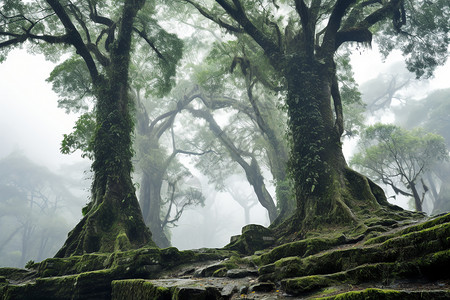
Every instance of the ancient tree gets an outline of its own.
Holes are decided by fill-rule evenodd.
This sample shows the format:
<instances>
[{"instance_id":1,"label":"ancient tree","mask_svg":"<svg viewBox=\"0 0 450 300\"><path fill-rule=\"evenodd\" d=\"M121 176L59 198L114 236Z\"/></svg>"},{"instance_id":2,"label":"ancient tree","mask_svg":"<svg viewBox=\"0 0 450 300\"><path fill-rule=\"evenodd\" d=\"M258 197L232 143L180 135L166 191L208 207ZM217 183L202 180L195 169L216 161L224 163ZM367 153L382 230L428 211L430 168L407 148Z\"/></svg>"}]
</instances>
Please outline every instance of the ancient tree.
<instances>
[{"instance_id":1,"label":"ancient tree","mask_svg":"<svg viewBox=\"0 0 450 300\"><path fill-rule=\"evenodd\" d=\"M426 1L359 1L349 0L327 1L315 0L307 1L301 0L277 2L266 1L215 0L213 6L203 6L199 1L184 0L197 8L201 14L238 37L242 35L249 36L261 47L268 61L283 80L286 93L286 105L288 114L291 143L290 171L294 182L297 205L296 214L289 226L294 231L311 229L326 224L356 224L360 222L363 211L373 213L389 205L380 189L365 177L349 169L342 153L341 142L344 126L341 98L336 72L335 53L347 43L370 45L374 34L385 38L382 49L386 52L396 47L401 49L406 56L408 68L418 76L430 75L435 66L445 61L447 56L448 34L448 2L440 1L432 4ZM436 11L435 6L446 7Z\"/></svg>"},{"instance_id":2,"label":"ancient tree","mask_svg":"<svg viewBox=\"0 0 450 300\"><path fill-rule=\"evenodd\" d=\"M133 102L129 92L129 74L130 56L137 45L144 45L155 54L156 60L162 60L169 80L175 71L170 58L164 56L164 51L158 49L159 46L170 47L159 40L163 37L162 30L154 18L155 6L154 2L138 1L122 1L111 6L95 1L82 1L70 2L53 0L24 3L17 1L9 1L2 7L0 17L1 26L0 35L0 46L3 55L11 47L27 43L32 50L42 52L49 57L60 56L62 50L73 51L73 55L82 61L89 74L90 82L90 90L95 100L95 127L93 137L88 143L93 155L92 169L94 173L91 200L83 211L84 216L77 226L71 231L64 245L55 256L60 257L93 252L106 252L140 247L153 244L150 232L144 223L130 174L132 169L131 159L133 155L131 135L135 127L132 116Z\"/></svg>"}]
</instances>

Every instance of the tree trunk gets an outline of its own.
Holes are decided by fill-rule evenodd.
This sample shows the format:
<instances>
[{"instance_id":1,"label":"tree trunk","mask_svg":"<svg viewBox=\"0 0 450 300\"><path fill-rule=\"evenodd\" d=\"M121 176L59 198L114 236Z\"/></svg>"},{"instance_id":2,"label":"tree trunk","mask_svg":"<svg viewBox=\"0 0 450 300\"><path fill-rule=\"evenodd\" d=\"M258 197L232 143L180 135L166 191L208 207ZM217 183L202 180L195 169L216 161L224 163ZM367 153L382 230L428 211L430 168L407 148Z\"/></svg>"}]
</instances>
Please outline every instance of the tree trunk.
<instances>
[{"instance_id":1,"label":"tree trunk","mask_svg":"<svg viewBox=\"0 0 450 300\"><path fill-rule=\"evenodd\" d=\"M131 136L134 126L130 111L133 106L129 96L128 79L133 22L137 12L143 5L144 1L126 1L124 5L121 23L118 37L111 50L111 64L105 72L106 76L100 76L93 82L97 99L96 112L97 127L93 141L94 161L92 165L94 176L92 187L92 198L85 211L85 216L70 233L64 245L57 253L55 257L64 257L94 252L112 252L118 250L132 249L155 244L151 240L151 233L145 225L135 192L131 177L132 164L131 159L133 155Z\"/></svg>"},{"instance_id":2,"label":"tree trunk","mask_svg":"<svg viewBox=\"0 0 450 300\"><path fill-rule=\"evenodd\" d=\"M417 190L416 186L414 182L409 182L410 187L413 193L414 202L415 204L415 208L417 212L421 212L423 211L422 206L422 202L420 198L420 196Z\"/></svg>"},{"instance_id":3,"label":"tree trunk","mask_svg":"<svg viewBox=\"0 0 450 300\"><path fill-rule=\"evenodd\" d=\"M254 157L250 158L252 163L248 164L241 155L240 151L236 147L233 142L221 128L214 119L214 118L208 111L194 110L189 110L195 117L203 118L208 123L210 129L228 151L232 159L242 167L246 175L248 181L252 187L261 205L266 208L269 214L269 218L271 223L276 219L278 212L275 204L271 196L267 190L264 183L264 179L258 164Z\"/></svg>"},{"instance_id":4,"label":"tree trunk","mask_svg":"<svg viewBox=\"0 0 450 300\"><path fill-rule=\"evenodd\" d=\"M162 176L152 176L148 175L148 173L144 171L141 183L140 200L144 218L145 223L149 226L151 231L153 235L153 241L161 248L166 248L171 246L170 242L164 232L162 227L161 218L161 198Z\"/></svg>"},{"instance_id":5,"label":"tree trunk","mask_svg":"<svg viewBox=\"0 0 450 300\"><path fill-rule=\"evenodd\" d=\"M323 60L319 61L314 58L306 58L297 53L289 63L285 75L288 85L287 101L289 122L291 137L291 155L289 166L294 185L297 204L296 214L289 222L279 225L283 227L290 223L290 230L304 232L332 225L346 226L359 224L364 218L360 215L364 211L374 211L390 205L379 187L360 174L348 168L342 150L339 133L331 107L331 88L334 71L332 60L327 64Z\"/></svg>"}]
</instances>

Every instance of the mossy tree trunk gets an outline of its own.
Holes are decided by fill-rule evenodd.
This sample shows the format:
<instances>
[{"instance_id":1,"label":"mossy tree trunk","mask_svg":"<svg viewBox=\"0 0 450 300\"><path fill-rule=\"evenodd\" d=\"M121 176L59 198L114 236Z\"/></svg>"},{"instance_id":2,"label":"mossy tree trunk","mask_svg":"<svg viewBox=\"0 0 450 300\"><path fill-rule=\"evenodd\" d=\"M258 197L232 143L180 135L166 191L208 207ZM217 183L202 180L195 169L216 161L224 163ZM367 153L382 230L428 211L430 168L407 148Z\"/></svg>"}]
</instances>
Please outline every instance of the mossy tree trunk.
<instances>
[{"instance_id":1,"label":"mossy tree trunk","mask_svg":"<svg viewBox=\"0 0 450 300\"><path fill-rule=\"evenodd\" d=\"M344 226L363 222L369 215L374 216L381 210L389 214L394 211L379 188L365 177L348 168L343 155L340 140L343 130L343 115L334 59L337 49L345 42L371 43L372 35L369 29L375 24L390 18L397 22L403 8L402 1L387 1L364 16L366 2L348 1L336 1L330 6L324 5L319 1L293 1L293 10L286 25L272 20L268 21L270 29L260 25L259 20L266 18L264 9L252 11L252 18L244 1L237 0L232 2L221 0L216 1L230 19L221 18L217 23L231 31L245 32L262 48L266 57L274 68L284 80L287 93L286 104L289 120L289 132L291 137L290 160L290 172L294 185L297 206L294 216L276 226L280 231L301 232L322 228L328 224ZM197 1L185 0L191 3L211 20L218 20L217 16L202 7Z\"/></svg>"},{"instance_id":2,"label":"mossy tree trunk","mask_svg":"<svg viewBox=\"0 0 450 300\"><path fill-rule=\"evenodd\" d=\"M337 128L334 115L331 106L331 89L334 70L331 63L320 62L314 57L303 55L295 55L291 60L285 74L288 84L287 102L289 117L289 124L292 142L292 151L290 163L290 168L295 184L295 193L297 201L297 209L296 216L301 221L303 229L316 228L321 224L334 223L350 223L356 221L355 215L344 198L345 191L350 183L346 178L347 165L342 152L340 139L341 133ZM375 198L363 200L369 205Z\"/></svg>"},{"instance_id":3,"label":"mossy tree trunk","mask_svg":"<svg viewBox=\"0 0 450 300\"><path fill-rule=\"evenodd\" d=\"M85 211L85 215L79 223L70 233L64 245L55 257L63 257L93 252L108 252L140 247L152 244L150 232L144 223L131 178L132 165L131 160L133 154L131 136L134 126L131 115L133 106L129 95L128 78L132 32L134 18L145 1L125 1L117 40L112 44L110 54L110 63L104 74L99 74L91 66L90 70L97 100L96 111L97 127L93 141L94 159L92 167L94 174L94 178L92 186L92 198ZM57 1L48 1L59 10L63 9ZM78 44L77 50L83 50L83 46ZM65 17L62 11L60 19ZM85 60L90 57L85 53Z\"/></svg>"}]
</instances>

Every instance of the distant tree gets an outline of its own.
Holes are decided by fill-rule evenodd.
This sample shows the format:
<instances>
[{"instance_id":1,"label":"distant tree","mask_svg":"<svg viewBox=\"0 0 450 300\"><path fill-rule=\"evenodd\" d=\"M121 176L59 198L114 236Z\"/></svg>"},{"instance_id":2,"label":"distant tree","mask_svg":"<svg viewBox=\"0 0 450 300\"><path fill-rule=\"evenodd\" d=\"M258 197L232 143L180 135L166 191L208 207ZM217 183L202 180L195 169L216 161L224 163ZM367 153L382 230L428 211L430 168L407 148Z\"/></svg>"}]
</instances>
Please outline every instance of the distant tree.
<instances>
[{"instance_id":1,"label":"distant tree","mask_svg":"<svg viewBox=\"0 0 450 300\"><path fill-rule=\"evenodd\" d=\"M225 187L225 191L230 194L234 201L240 205L244 211L244 218L245 224L250 224L250 212L251 208L255 206L258 202L254 195L249 188L247 188L248 184L240 179L239 176L232 176L226 180Z\"/></svg>"},{"instance_id":2,"label":"distant tree","mask_svg":"<svg viewBox=\"0 0 450 300\"><path fill-rule=\"evenodd\" d=\"M450 120L448 113L450 110L450 89L444 89L435 91L431 93L423 99L410 101L405 104L393 109L395 116L396 123L407 128L411 128L419 126L422 127L428 131L436 133L444 137L447 147L450 148ZM450 210L450 161L435 164L424 176L430 190L427 197L432 200L432 214L442 213Z\"/></svg>"},{"instance_id":3,"label":"distant tree","mask_svg":"<svg viewBox=\"0 0 450 300\"><path fill-rule=\"evenodd\" d=\"M171 245L167 232L169 226L175 226L186 207L204 203L203 196L200 191L190 187L182 191L182 182L189 179L192 175L189 170L176 160L177 155L181 154L196 155L201 155L205 153L185 151L176 148L176 138L172 128L176 117L195 97L190 96L176 102L174 108L156 117L150 121L149 116L142 102L138 99L139 109L137 116L136 171L140 176L139 199L145 222L151 229L155 243L160 247L167 247ZM171 141L171 154L162 144L160 140L163 134L169 134ZM162 190L164 182L167 186L167 191Z\"/></svg>"},{"instance_id":4,"label":"distant tree","mask_svg":"<svg viewBox=\"0 0 450 300\"><path fill-rule=\"evenodd\" d=\"M407 58L408 68L418 76L429 75L437 65L444 62L447 56L449 18L448 14L449 2L444 0L434 2L393 0L387 1L354 1L350 0L328 1L269 1L215 0L206 5L203 1L183 0L194 6L207 18L238 37L243 36L252 38L258 45L286 88L286 103L291 141L290 169L294 184L297 207L293 222L285 223L288 230L296 231L313 229L325 224L343 223L352 224L363 220L352 207L387 205L373 190L378 188L348 168L342 152L340 139L344 132L344 123L341 97L336 72L335 54L346 43L370 44L374 33L382 39L382 51L387 54L394 48L400 48ZM366 195L372 195L360 203L356 196L349 196L352 190L361 187L361 182L365 182Z\"/></svg>"},{"instance_id":5,"label":"distant tree","mask_svg":"<svg viewBox=\"0 0 450 300\"><path fill-rule=\"evenodd\" d=\"M413 197L416 211L422 211L422 207L424 196L428 189L423 180L423 176L436 162L443 161L448 159L448 151L442 136L426 132L421 129L415 129L408 131L394 125L377 124L367 128L360 143L361 151L352 158L351 164L359 168L365 173L377 181L385 184L391 187L396 194ZM418 186L422 184L424 192L421 196L418 191Z\"/></svg>"},{"instance_id":6,"label":"distant tree","mask_svg":"<svg viewBox=\"0 0 450 300\"><path fill-rule=\"evenodd\" d=\"M366 109L373 114L380 110L389 109L394 101L401 102L405 102L407 99L401 95L403 91L414 83L414 75L409 72L408 71L401 62L397 62L392 66L388 72L379 74L374 78L365 82L361 86L361 92L363 96L363 100L366 105Z\"/></svg>"},{"instance_id":7,"label":"distant tree","mask_svg":"<svg viewBox=\"0 0 450 300\"><path fill-rule=\"evenodd\" d=\"M235 144L240 144L239 140L244 143L249 141L242 140L242 136L231 137L226 131L221 128L210 111L206 109L199 109L189 108L189 110L195 117L203 119L208 125L208 126L215 138L217 138L225 150L232 159L234 163L238 164L243 170L249 183L253 188L258 200L262 206L266 208L269 214L270 221L273 222L277 216L277 209L274 201L267 189L264 180L261 169L256 158L255 153L244 151L238 146ZM221 172L221 170L213 170L216 172ZM202 98L205 99L204 95Z\"/></svg>"},{"instance_id":8,"label":"distant tree","mask_svg":"<svg viewBox=\"0 0 450 300\"><path fill-rule=\"evenodd\" d=\"M73 51L73 60L89 74L90 81L87 87L95 101L95 129L90 145L93 155L92 169L94 174L91 201L84 210L85 216L75 228L71 231L65 244L55 256L60 257L100 251L105 252L135 248L151 244L151 234L143 220L131 178L132 164L131 159L133 154L131 137L134 127L131 111L133 106L129 93L129 74L130 58L135 48L146 47L148 52L153 53L152 62L156 72L165 84L166 92L171 86L176 64L181 56L181 45L176 37L163 30L155 18L157 10L154 1L138 1L126 0L115 3L92 1L69 2L54 0L29 2L15 1L2 2L0 13L0 38L1 60L5 59L5 55L10 48L27 43L32 50L43 52L49 58L61 57L63 51ZM70 85L64 87L70 91Z\"/></svg>"},{"instance_id":9,"label":"distant tree","mask_svg":"<svg viewBox=\"0 0 450 300\"><path fill-rule=\"evenodd\" d=\"M14 153L0 160L0 228L0 264L18 267L23 267L28 260L40 261L50 256L54 255L63 242L68 230L70 229L64 215L70 207L81 202L69 191L67 182L61 177L45 168L34 163L20 153ZM17 256L12 255L16 251Z\"/></svg>"}]
</instances>

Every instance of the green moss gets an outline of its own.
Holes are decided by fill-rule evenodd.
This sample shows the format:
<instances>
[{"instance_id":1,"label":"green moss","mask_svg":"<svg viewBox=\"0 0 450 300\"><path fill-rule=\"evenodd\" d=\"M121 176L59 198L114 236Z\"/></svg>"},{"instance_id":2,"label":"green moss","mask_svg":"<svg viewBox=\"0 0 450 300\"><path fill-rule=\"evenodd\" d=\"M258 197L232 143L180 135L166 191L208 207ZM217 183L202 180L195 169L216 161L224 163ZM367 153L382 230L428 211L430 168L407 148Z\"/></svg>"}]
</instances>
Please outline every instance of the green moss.
<instances>
[{"instance_id":1,"label":"green moss","mask_svg":"<svg viewBox=\"0 0 450 300\"><path fill-rule=\"evenodd\" d=\"M122 232L118 234L115 240L114 251L121 251L131 249L131 244L129 240L127 235L123 232Z\"/></svg>"},{"instance_id":2,"label":"green moss","mask_svg":"<svg viewBox=\"0 0 450 300\"><path fill-rule=\"evenodd\" d=\"M4 267L6 268L0 268L0 276L10 279L14 280L18 280L28 275L29 275L30 271L24 269L20 269L8 267Z\"/></svg>"},{"instance_id":3,"label":"green moss","mask_svg":"<svg viewBox=\"0 0 450 300\"><path fill-rule=\"evenodd\" d=\"M369 239L364 243L367 245L371 245L384 242L390 239L404 235L410 233L417 232L432 228L440 225L445 224L450 222L450 213L430 220L416 225L410 226L395 233L387 235L380 236L375 238Z\"/></svg>"},{"instance_id":4,"label":"green moss","mask_svg":"<svg viewBox=\"0 0 450 300\"><path fill-rule=\"evenodd\" d=\"M225 277L227 274L228 268L226 267L222 267L224 268L221 268L215 271L214 272L212 275L214 277Z\"/></svg>"},{"instance_id":5,"label":"green moss","mask_svg":"<svg viewBox=\"0 0 450 300\"><path fill-rule=\"evenodd\" d=\"M401 300L405 299L412 300L426 300L449 299L450 295L450 292L446 291L424 291L412 292L392 290L377 289L373 288L369 288L361 291L352 291L329 297L319 298L317 299L328 300Z\"/></svg>"},{"instance_id":6,"label":"green moss","mask_svg":"<svg viewBox=\"0 0 450 300\"><path fill-rule=\"evenodd\" d=\"M348 292L331 297L321 298L318 299L349 300L356 300L363 299L367 300L396 299L400 299L401 293L397 291L393 290L370 289L368 289L361 291L354 291Z\"/></svg>"},{"instance_id":7,"label":"green moss","mask_svg":"<svg viewBox=\"0 0 450 300\"><path fill-rule=\"evenodd\" d=\"M237 251L240 253L250 255L260 250L265 249L273 245L275 241L272 230L260 225L251 224L242 228L242 234L236 240L229 244L224 247L224 249Z\"/></svg>"},{"instance_id":8,"label":"green moss","mask_svg":"<svg viewBox=\"0 0 450 300\"><path fill-rule=\"evenodd\" d=\"M310 255L315 254L321 251L329 249L335 246L343 243L346 239L344 235L340 235L336 237L324 238L311 238L299 241L289 243L276 247L269 252L265 254L261 255L261 263L268 264L276 261L282 258L287 257L295 256L304 257Z\"/></svg>"},{"instance_id":9,"label":"green moss","mask_svg":"<svg viewBox=\"0 0 450 300\"><path fill-rule=\"evenodd\" d=\"M326 288L325 288L318 293L320 295L323 297L324 296L337 293L340 290L336 287L328 287Z\"/></svg>"},{"instance_id":10,"label":"green moss","mask_svg":"<svg viewBox=\"0 0 450 300\"><path fill-rule=\"evenodd\" d=\"M308 276L284 280L281 282L282 288L286 293L293 295L297 295L305 293L309 293L322 288L332 285L334 281L324 276L316 275Z\"/></svg>"},{"instance_id":11,"label":"green moss","mask_svg":"<svg viewBox=\"0 0 450 300\"><path fill-rule=\"evenodd\" d=\"M171 295L168 288L160 287L155 286L151 283L142 279L130 279L128 280L116 280L111 282L112 290L112 298L110 299L116 300L139 299L154 299L156 300L171 299Z\"/></svg>"}]
</instances>

